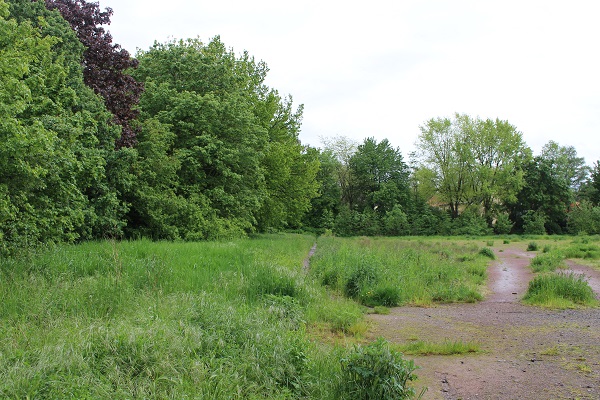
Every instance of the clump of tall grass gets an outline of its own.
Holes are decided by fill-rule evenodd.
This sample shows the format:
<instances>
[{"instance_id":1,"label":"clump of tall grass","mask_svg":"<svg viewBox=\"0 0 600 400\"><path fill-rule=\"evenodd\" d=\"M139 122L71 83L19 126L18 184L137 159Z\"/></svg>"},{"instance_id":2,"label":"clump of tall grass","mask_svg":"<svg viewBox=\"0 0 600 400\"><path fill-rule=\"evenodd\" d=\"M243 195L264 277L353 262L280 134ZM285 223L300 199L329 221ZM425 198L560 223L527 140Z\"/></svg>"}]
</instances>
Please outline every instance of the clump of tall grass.
<instances>
[{"instance_id":1,"label":"clump of tall grass","mask_svg":"<svg viewBox=\"0 0 600 400\"><path fill-rule=\"evenodd\" d=\"M539 247L538 243L534 241L533 241L529 243L527 247L527 251L538 251Z\"/></svg>"},{"instance_id":2,"label":"clump of tall grass","mask_svg":"<svg viewBox=\"0 0 600 400\"><path fill-rule=\"evenodd\" d=\"M532 260L530 264L531 267L534 272L554 272L557 268L561 268L565 266L563 262L564 258L561 252L555 250L547 253L542 253L535 256Z\"/></svg>"},{"instance_id":3,"label":"clump of tall grass","mask_svg":"<svg viewBox=\"0 0 600 400\"><path fill-rule=\"evenodd\" d=\"M493 251L490 247L484 247L479 250L479 254L494 260L496 259L496 257Z\"/></svg>"},{"instance_id":4,"label":"clump of tall grass","mask_svg":"<svg viewBox=\"0 0 600 400\"><path fill-rule=\"evenodd\" d=\"M551 308L570 308L578 306L594 306L598 304L593 291L583 275L559 273L560 274L546 274L535 277L529 284L528 290L523 300L529 304L538 305Z\"/></svg>"},{"instance_id":5,"label":"clump of tall grass","mask_svg":"<svg viewBox=\"0 0 600 400\"><path fill-rule=\"evenodd\" d=\"M587 243L575 243L568 247L564 249L565 258L594 259L592 260L600 259L600 246L586 242Z\"/></svg>"},{"instance_id":6,"label":"clump of tall grass","mask_svg":"<svg viewBox=\"0 0 600 400\"><path fill-rule=\"evenodd\" d=\"M319 239L319 246L311 265L311 276L330 288L371 307L379 305L391 307L407 303L425 305L434 302L471 302L480 300L479 286L485 279L489 255L479 254L479 248L476 244L466 245L428 241L404 241L399 239L379 238L368 240L329 237Z\"/></svg>"}]
</instances>

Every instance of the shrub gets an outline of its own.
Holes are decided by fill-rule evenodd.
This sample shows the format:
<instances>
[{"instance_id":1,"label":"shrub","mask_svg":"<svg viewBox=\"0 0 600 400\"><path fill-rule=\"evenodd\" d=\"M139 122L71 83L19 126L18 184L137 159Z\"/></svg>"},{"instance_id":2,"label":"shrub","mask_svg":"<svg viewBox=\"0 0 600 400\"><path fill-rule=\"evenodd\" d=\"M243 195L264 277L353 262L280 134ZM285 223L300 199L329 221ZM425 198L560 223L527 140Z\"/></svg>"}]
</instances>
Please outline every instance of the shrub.
<instances>
[{"instance_id":1,"label":"shrub","mask_svg":"<svg viewBox=\"0 0 600 400\"><path fill-rule=\"evenodd\" d=\"M535 242L530 242L527 247L527 251L537 251L539 248L538 244Z\"/></svg>"},{"instance_id":2,"label":"shrub","mask_svg":"<svg viewBox=\"0 0 600 400\"><path fill-rule=\"evenodd\" d=\"M417 369L412 360L404 360L401 353L392 349L384 339L380 339L366 346L356 346L341 361L342 365L343 383L339 388L343 398L360 399L409 399L415 395L415 390L407 385L409 381L413 381L417 377L412 373Z\"/></svg>"},{"instance_id":3,"label":"shrub","mask_svg":"<svg viewBox=\"0 0 600 400\"><path fill-rule=\"evenodd\" d=\"M495 260L496 257L492 249L488 247L483 247L479 252L479 254L489 258L493 260Z\"/></svg>"},{"instance_id":4,"label":"shrub","mask_svg":"<svg viewBox=\"0 0 600 400\"><path fill-rule=\"evenodd\" d=\"M391 285L386 285L384 286L380 286L376 288L372 291L367 292L366 296L362 299L362 303L368 306L381 306L392 307L397 306L401 303L402 297L399 288L395 286Z\"/></svg>"},{"instance_id":5,"label":"shrub","mask_svg":"<svg viewBox=\"0 0 600 400\"><path fill-rule=\"evenodd\" d=\"M546 234L546 230L545 225L547 217L541 212L536 212L529 210L523 217L523 233L527 234L536 235L541 235Z\"/></svg>"},{"instance_id":6,"label":"shrub","mask_svg":"<svg viewBox=\"0 0 600 400\"><path fill-rule=\"evenodd\" d=\"M507 214L500 214L496 217L496 221L494 223L493 227L494 233L499 234L509 234L511 231L514 225Z\"/></svg>"}]
</instances>

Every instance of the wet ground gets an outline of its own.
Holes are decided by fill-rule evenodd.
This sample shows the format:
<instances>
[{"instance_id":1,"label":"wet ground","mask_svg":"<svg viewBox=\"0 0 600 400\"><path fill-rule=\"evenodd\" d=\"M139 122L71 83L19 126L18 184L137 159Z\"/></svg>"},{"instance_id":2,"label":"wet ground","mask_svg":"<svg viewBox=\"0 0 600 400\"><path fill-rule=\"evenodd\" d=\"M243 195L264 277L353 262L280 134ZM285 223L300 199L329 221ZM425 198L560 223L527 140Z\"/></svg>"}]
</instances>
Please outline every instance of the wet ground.
<instances>
[{"instance_id":1,"label":"wet ground","mask_svg":"<svg viewBox=\"0 0 600 400\"><path fill-rule=\"evenodd\" d=\"M600 399L600 309L550 310L524 305L519 302L533 276L528 266L535 253L526 252L523 245L511 244L494 247L498 259L488 269L488 287L485 301L475 304L458 304L440 305L432 308L402 307L392 309L390 315L374 315L370 316L375 326L373 337L382 336L391 341L403 343L413 340L421 340L437 342L447 340L479 343L482 351L476 354L455 356L428 356L412 357L419 366L417 387L428 386L424 399L433 399ZM585 275L595 292L600 294L600 272L568 261L570 270Z\"/></svg>"}]
</instances>

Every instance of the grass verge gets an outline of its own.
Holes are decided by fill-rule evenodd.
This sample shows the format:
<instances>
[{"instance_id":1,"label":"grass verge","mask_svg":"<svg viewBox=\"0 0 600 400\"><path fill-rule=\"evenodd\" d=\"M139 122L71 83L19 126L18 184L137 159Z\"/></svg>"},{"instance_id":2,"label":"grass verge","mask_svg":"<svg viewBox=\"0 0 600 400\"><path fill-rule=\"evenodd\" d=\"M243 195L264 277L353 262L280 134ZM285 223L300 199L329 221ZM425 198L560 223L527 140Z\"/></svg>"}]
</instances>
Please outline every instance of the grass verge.
<instances>
[{"instance_id":1,"label":"grass verge","mask_svg":"<svg viewBox=\"0 0 600 400\"><path fill-rule=\"evenodd\" d=\"M579 307L584 306L597 306L598 302L593 291L583 275L559 273L557 274L546 274L535 277L529 284L528 290L523 299L525 303L550 308L562 309Z\"/></svg>"}]
</instances>

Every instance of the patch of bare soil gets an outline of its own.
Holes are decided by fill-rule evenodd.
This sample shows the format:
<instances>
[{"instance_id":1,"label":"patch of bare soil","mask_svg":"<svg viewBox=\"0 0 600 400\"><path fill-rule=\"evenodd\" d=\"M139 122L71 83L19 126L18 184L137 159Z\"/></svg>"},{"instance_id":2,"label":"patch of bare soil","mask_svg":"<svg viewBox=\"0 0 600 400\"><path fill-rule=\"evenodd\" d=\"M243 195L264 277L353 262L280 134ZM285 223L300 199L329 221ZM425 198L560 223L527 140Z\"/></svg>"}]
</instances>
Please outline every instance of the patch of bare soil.
<instances>
[{"instance_id":1,"label":"patch of bare soil","mask_svg":"<svg viewBox=\"0 0 600 400\"><path fill-rule=\"evenodd\" d=\"M374 324L373 337L381 336L393 342L404 343L414 340L441 342L445 340L475 342L481 345L482 353L456 356L424 356L412 357L419 367L417 387L428 386L424 399L519 399L530 400L553 399L600 399L600 309L548 310L521 304L520 300L526 291L529 280L533 277L528 265L535 253L524 251L518 243L494 247L497 258L488 269L488 291L485 301L475 304L455 304L441 305L430 308L400 307L392 309L390 315L370 315ZM600 272L569 261L569 267L576 273L585 274L596 293L600 293Z\"/></svg>"}]
</instances>

